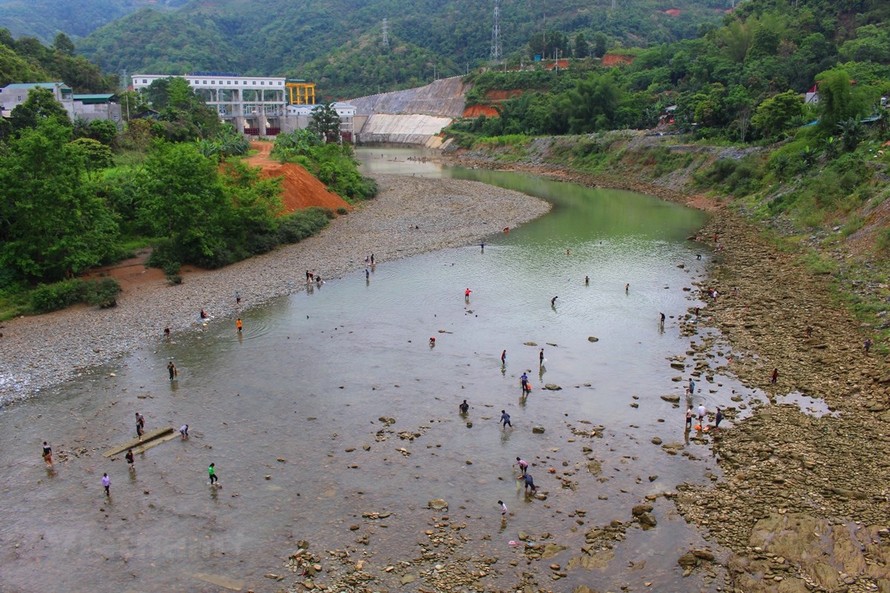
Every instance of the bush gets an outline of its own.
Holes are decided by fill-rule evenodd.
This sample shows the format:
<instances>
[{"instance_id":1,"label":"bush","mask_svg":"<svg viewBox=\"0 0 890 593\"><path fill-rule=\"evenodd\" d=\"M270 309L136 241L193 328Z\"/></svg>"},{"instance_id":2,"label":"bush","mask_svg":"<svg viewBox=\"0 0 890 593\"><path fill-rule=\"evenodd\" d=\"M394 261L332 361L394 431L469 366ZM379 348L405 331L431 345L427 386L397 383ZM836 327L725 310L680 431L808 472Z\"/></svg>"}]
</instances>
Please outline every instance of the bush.
<instances>
[{"instance_id":1,"label":"bush","mask_svg":"<svg viewBox=\"0 0 890 593\"><path fill-rule=\"evenodd\" d=\"M114 278L104 278L99 281L84 283L84 299L88 304L102 308L108 308L116 306L116 300L121 290L119 283Z\"/></svg>"},{"instance_id":2,"label":"bush","mask_svg":"<svg viewBox=\"0 0 890 593\"><path fill-rule=\"evenodd\" d=\"M40 284L31 294L30 300L32 311L39 313L45 313L62 309L83 301L85 290L85 284L83 280L73 279L50 284Z\"/></svg>"},{"instance_id":3,"label":"bush","mask_svg":"<svg viewBox=\"0 0 890 593\"><path fill-rule=\"evenodd\" d=\"M297 211L285 217L282 217L279 222L278 236L281 243L296 243L316 233L325 227L328 223L329 218L325 209L319 208L311 208L303 210Z\"/></svg>"},{"instance_id":4,"label":"bush","mask_svg":"<svg viewBox=\"0 0 890 593\"><path fill-rule=\"evenodd\" d=\"M696 174L695 179L700 186L719 189L727 194L748 195L756 191L759 187L763 172L755 157L750 157L740 160L723 158L715 161L713 165L702 173Z\"/></svg>"},{"instance_id":5,"label":"bush","mask_svg":"<svg viewBox=\"0 0 890 593\"><path fill-rule=\"evenodd\" d=\"M32 291L30 297L31 310L36 313L45 313L63 309L78 303L84 303L102 308L107 308L115 306L117 297L121 290L120 286L117 281L112 278L104 278L97 281L87 281L80 279L73 279L50 284L42 284Z\"/></svg>"}]
</instances>

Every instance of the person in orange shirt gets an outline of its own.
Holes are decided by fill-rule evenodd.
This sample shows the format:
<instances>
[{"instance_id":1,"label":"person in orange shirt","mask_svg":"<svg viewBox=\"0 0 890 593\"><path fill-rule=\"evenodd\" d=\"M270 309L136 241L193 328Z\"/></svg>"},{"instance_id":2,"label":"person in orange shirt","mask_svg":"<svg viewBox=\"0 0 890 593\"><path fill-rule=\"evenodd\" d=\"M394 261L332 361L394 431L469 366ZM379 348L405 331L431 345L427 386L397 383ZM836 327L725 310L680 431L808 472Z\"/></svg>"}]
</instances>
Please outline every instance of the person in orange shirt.
<instances>
[{"instance_id":1,"label":"person in orange shirt","mask_svg":"<svg viewBox=\"0 0 890 593\"><path fill-rule=\"evenodd\" d=\"M243 323L240 317L236 319L236 326L238 333L242 332L243 327Z\"/></svg>"}]
</instances>

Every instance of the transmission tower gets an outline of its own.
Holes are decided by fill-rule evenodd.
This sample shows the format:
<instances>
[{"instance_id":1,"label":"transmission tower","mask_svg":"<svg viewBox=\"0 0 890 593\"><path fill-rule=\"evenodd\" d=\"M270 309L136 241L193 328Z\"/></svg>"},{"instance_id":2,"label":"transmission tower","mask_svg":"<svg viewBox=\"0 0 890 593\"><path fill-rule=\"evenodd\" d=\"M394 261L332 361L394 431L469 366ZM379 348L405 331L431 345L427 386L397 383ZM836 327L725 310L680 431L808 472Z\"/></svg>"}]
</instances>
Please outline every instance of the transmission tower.
<instances>
[{"instance_id":1,"label":"transmission tower","mask_svg":"<svg viewBox=\"0 0 890 593\"><path fill-rule=\"evenodd\" d=\"M384 49L389 49L388 23L387 18L384 18L382 22L382 44Z\"/></svg>"},{"instance_id":2,"label":"transmission tower","mask_svg":"<svg viewBox=\"0 0 890 593\"><path fill-rule=\"evenodd\" d=\"M502 48L500 38L500 17L499 0L495 0L493 19L492 33L491 50L490 59L495 62L501 61L503 57L502 52Z\"/></svg>"}]
</instances>

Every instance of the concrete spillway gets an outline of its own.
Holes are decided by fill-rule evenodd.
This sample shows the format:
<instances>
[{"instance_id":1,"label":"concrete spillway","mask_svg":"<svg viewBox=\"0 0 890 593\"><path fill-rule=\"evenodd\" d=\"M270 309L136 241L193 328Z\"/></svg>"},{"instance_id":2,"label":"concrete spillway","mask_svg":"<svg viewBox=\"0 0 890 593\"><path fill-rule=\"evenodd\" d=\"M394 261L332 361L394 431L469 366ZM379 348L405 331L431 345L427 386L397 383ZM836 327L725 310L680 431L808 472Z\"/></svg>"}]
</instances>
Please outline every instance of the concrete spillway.
<instances>
[{"instance_id":1,"label":"concrete spillway","mask_svg":"<svg viewBox=\"0 0 890 593\"><path fill-rule=\"evenodd\" d=\"M461 117L465 108L464 85L460 76L436 81L424 87L380 94L349 100L356 108L357 140L362 143L396 143L426 145L435 145L438 134L456 118Z\"/></svg>"}]
</instances>

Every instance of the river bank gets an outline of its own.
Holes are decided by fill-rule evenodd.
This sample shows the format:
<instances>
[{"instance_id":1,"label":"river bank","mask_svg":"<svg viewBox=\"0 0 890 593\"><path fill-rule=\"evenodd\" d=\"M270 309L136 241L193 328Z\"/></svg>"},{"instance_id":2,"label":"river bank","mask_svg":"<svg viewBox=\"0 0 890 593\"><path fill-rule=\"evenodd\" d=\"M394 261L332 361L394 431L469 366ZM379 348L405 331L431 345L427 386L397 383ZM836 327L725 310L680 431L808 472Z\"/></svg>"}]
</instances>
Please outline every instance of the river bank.
<instances>
[{"instance_id":1,"label":"river bank","mask_svg":"<svg viewBox=\"0 0 890 593\"><path fill-rule=\"evenodd\" d=\"M327 280L364 269L364 258L374 253L377 264L425 252L463 245L539 217L550 209L546 202L526 195L468 181L379 176L380 195L349 214L335 219L323 232L302 242L219 270L186 273L182 285L172 286L157 278L121 295L115 308L102 310L81 306L41 316L19 318L6 323L0 341L0 402L27 397L77 375L83 369L101 364L132 350L163 340L163 329L169 327L173 333L192 330L199 324L198 312L203 309L213 318L235 317L242 308L258 307L271 299L305 289L305 270L312 270ZM240 308L236 303L235 293L241 296Z\"/></svg>"},{"instance_id":2,"label":"river bank","mask_svg":"<svg viewBox=\"0 0 890 593\"><path fill-rule=\"evenodd\" d=\"M732 590L746 593L774 591L890 591L890 532L887 525L890 514L890 433L890 369L884 356L865 350L858 323L833 296L828 277L813 275L794 254L783 251L766 237L762 229L723 206L721 201L634 179L584 174L521 162L505 167L592 186L628 189L711 211L712 217L698 238L716 250L707 288L717 289L718 297L709 300L700 320L721 332L719 338L705 337L693 323L700 321L693 315L687 316L687 335L699 338L686 353L685 366L696 375L724 372L737 376L747 387L764 390L770 402L756 407L750 417L713 436L713 447L724 476L713 485L679 485L675 505L685 519L699 526L709 539L733 552L723 561ZM678 560L685 572L709 571L712 560L689 553ZM501 168L501 163L463 156L456 159L464 166ZM713 351L732 352L729 365L715 366ZM792 401L798 399L815 401L808 411ZM776 383L770 382L774 368L778 371Z\"/></svg>"}]
</instances>

